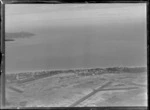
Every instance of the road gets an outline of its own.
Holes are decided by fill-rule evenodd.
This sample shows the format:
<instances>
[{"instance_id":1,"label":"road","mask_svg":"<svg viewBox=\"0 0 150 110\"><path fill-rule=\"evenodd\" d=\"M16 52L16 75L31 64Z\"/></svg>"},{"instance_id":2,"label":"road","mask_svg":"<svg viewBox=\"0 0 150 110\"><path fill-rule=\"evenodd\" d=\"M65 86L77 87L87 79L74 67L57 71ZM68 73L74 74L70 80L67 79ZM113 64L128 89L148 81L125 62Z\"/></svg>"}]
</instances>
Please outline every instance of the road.
<instances>
[{"instance_id":1,"label":"road","mask_svg":"<svg viewBox=\"0 0 150 110\"><path fill-rule=\"evenodd\" d=\"M112 83L111 81L110 81L106 83L97 89L85 96L79 100L69 106L70 107L74 107L81 103L82 102L90 97L98 92Z\"/></svg>"},{"instance_id":2,"label":"road","mask_svg":"<svg viewBox=\"0 0 150 110\"><path fill-rule=\"evenodd\" d=\"M116 90L126 90L137 89L140 87L127 87L113 88L104 88L108 86L113 82L111 81L110 81L106 83L100 87L96 89L95 89L90 93L77 101L69 106L70 107L74 107L78 105L84 101L98 92L103 91Z\"/></svg>"}]
</instances>

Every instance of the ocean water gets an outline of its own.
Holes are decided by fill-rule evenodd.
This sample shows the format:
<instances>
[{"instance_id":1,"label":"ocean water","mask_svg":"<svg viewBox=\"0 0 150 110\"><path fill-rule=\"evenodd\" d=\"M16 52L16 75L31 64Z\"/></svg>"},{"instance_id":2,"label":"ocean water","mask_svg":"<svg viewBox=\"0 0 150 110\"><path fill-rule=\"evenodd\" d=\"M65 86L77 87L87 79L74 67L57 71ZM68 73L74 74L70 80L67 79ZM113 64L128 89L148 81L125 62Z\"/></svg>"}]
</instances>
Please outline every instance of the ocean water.
<instances>
[{"instance_id":1,"label":"ocean water","mask_svg":"<svg viewBox=\"0 0 150 110\"><path fill-rule=\"evenodd\" d=\"M99 26L85 27L69 27L61 28L57 27L53 28L47 28L40 32L36 31L32 33L36 34L30 38L19 39L15 39L15 41L10 42L6 42L6 72L30 71L42 70L53 69L59 69L82 68L96 67L115 66L142 66L146 64L146 39L145 30L143 29L144 25L139 24L126 26L125 27L119 26L113 27L115 26L103 27ZM122 30L119 29L122 28Z\"/></svg>"}]
</instances>

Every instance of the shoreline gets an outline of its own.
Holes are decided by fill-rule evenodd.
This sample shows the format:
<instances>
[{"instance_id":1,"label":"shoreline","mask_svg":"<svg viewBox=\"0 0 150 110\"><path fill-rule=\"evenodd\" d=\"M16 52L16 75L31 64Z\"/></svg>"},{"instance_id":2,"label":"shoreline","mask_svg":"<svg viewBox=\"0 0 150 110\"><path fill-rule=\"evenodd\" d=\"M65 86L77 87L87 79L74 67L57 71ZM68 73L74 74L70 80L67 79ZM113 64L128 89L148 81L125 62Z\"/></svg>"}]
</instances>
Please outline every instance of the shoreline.
<instances>
[{"instance_id":1,"label":"shoreline","mask_svg":"<svg viewBox=\"0 0 150 110\"><path fill-rule=\"evenodd\" d=\"M62 69L49 69L41 70L43 69L39 70L33 70L29 71L31 70L27 71L23 71L11 72L6 72L6 75L13 74L26 73L30 73L41 72L45 71L43 72L56 71L63 71L74 70L74 71L78 70L82 70L95 69L101 69L114 68L129 68L127 69L136 68L143 68L147 69L147 66L112 66L108 67L96 67L82 68L76 68Z\"/></svg>"}]
</instances>

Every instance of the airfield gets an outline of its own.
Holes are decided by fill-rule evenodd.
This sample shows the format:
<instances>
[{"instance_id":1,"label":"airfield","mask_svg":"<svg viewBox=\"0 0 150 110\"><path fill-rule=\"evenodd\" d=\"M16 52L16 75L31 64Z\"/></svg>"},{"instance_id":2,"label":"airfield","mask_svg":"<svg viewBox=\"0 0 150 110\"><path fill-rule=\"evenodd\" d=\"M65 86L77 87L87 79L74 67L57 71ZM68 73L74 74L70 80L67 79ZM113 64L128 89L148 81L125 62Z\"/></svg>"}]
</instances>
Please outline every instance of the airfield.
<instances>
[{"instance_id":1,"label":"airfield","mask_svg":"<svg viewBox=\"0 0 150 110\"><path fill-rule=\"evenodd\" d=\"M125 71L121 69L109 69L93 69L73 70L63 71L31 73L26 74L26 77L20 74L15 76L14 79L10 76L6 81L6 93L7 107L92 107L115 106L147 106L147 73L145 70L139 71L133 71L129 68L130 71Z\"/></svg>"}]
</instances>

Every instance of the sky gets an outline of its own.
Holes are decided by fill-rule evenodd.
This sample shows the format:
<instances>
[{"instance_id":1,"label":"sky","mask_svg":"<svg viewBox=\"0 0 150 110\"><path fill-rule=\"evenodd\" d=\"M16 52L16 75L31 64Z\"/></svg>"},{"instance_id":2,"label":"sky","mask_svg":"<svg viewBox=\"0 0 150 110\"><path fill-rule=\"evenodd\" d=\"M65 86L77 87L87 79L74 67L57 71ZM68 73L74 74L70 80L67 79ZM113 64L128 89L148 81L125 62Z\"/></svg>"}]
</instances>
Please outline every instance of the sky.
<instances>
[{"instance_id":1,"label":"sky","mask_svg":"<svg viewBox=\"0 0 150 110\"><path fill-rule=\"evenodd\" d=\"M20 33L22 32L35 34L31 38L23 39L16 39L15 41L6 43L6 71L12 72L13 71L25 71L46 69L73 68L92 67L115 66L141 66L146 65L146 32L146 3L114 3L110 4L31 4L6 4L6 33Z\"/></svg>"},{"instance_id":2,"label":"sky","mask_svg":"<svg viewBox=\"0 0 150 110\"><path fill-rule=\"evenodd\" d=\"M126 24L124 23L143 22L146 18L146 4L132 4L128 3L130 4L70 4L56 4L58 5L52 4L47 4L43 5L39 4L31 5L33 4L10 4L6 5L6 30L10 28L9 32L10 31L12 30L12 25L13 27L15 23L15 29L17 29L18 30L21 26L29 28L31 25L32 27L30 28L34 28L32 24L40 26L45 25L45 22L47 22L47 25L51 25L52 26L62 24L62 26L71 25L77 25L81 23L81 22L87 24L93 24L108 25L111 23L121 23ZM7 25L9 26L7 29Z\"/></svg>"}]
</instances>

